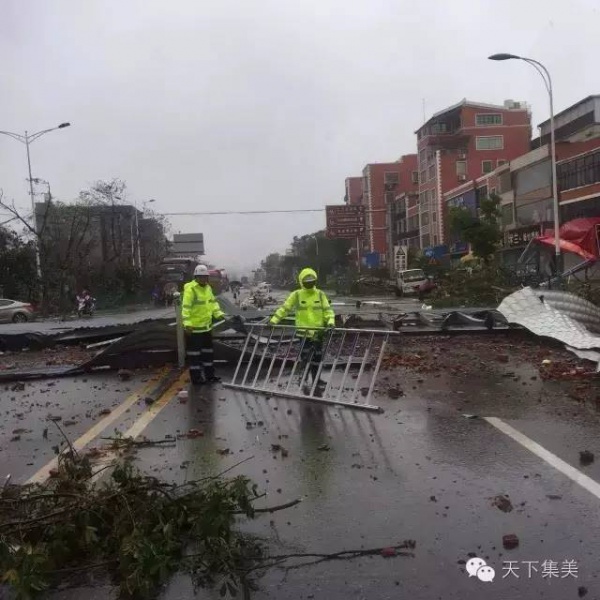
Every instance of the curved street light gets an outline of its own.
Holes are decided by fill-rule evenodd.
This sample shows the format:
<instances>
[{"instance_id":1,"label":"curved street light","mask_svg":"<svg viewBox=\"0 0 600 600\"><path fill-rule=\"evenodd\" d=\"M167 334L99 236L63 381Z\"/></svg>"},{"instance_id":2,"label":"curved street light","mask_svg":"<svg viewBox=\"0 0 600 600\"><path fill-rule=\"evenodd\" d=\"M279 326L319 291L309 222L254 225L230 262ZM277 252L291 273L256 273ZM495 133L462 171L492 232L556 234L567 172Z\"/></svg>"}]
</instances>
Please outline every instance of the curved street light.
<instances>
[{"instance_id":1,"label":"curved street light","mask_svg":"<svg viewBox=\"0 0 600 600\"><path fill-rule=\"evenodd\" d=\"M513 60L521 60L533 66L542 78L549 96L550 114L550 146L552 178L553 209L554 215L555 243L555 257L556 261L555 268L558 276L562 272L559 230L560 223L559 202L557 180L556 149L554 117L552 80L548 69L539 61L529 58L507 53L498 53L490 56L488 58L495 61Z\"/></svg>"},{"instance_id":2,"label":"curved street light","mask_svg":"<svg viewBox=\"0 0 600 600\"><path fill-rule=\"evenodd\" d=\"M70 122L64 122L55 127L39 131L30 135L26 129L24 135L16 133L0 130L0 134L5 135L26 145L28 168L28 179L29 183L32 209L33 228L36 235L38 234L35 206L35 201L33 185L34 181L32 175L30 153L29 145L47 133L60 129L63 129L70 126ZM41 260L38 240L36 238L36 269L38 278L41 280L42 275L41 268Z\"/></svg>"}]
</instances>

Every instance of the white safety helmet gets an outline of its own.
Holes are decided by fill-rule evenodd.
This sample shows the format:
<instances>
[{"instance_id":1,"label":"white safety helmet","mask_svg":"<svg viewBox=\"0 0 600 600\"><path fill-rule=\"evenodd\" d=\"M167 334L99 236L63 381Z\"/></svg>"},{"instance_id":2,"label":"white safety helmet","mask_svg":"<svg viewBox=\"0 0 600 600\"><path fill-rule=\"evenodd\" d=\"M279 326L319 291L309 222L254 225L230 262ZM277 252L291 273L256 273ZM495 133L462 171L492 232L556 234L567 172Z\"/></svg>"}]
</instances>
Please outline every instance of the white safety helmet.
<instances>
[{"instance_id":1,"label":"white safety helmet","mask_svg":"<svg viewBox=\"0 0 600 600\"><path fill-rule=\"evenodd\" d=\"M204 265L200 264L195 267L194 272L194 277L203 276L209 277L209 273L208 268Z\"/></svg>"}]
</instances>

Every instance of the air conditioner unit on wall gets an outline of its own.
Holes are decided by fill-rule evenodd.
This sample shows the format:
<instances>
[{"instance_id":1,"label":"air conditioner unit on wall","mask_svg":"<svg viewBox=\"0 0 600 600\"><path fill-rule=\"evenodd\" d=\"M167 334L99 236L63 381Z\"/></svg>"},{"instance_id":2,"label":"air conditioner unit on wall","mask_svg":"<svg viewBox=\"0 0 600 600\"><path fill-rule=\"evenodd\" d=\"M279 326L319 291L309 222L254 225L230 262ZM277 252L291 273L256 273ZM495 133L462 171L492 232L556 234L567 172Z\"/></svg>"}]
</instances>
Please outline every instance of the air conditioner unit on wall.
<instances>
[{"instance_id":1,"label":"air conditioner unit on wall","mask_svg":"<svg viewBox=\"0 0 600 600\"><path fill-rule=\"evenodd\" d=\"M467 155L463 153L464 154L460 154L459 157L460 160L465 160L467 159Z\"/></svg>"},{"instance_id":2,"label":"air conditioner unit on wall","mask_svg":"<svg viewBox=\"0 0 600 600\"><path fill-rule=\"evenodd\" d=\"M458 175L457 177L459 181L465 181L467 180L467 176L465 175Z\"/></svg>"}]
</instances>

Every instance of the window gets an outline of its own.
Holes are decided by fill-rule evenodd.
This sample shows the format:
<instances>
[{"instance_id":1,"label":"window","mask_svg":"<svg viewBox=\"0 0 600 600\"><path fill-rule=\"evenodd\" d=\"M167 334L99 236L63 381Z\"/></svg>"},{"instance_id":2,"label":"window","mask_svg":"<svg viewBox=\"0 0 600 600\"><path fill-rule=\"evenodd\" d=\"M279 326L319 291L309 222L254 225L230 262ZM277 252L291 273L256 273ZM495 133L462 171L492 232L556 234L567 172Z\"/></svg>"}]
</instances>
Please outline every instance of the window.
<instances>
[{"instance_id":1,"label":"window","mask_svg":"<svg viewBox=\"0 0 600 600\"><path fill-rule=\"evenodd\" d=\"M429 234L426 234L422 236L422 247L426 248L427 247L430 245L430 238Z\"/></svg>"},{"instance_id":2,"label":"window","mask_svg":"<svg viewBox=\"0 0 600 600\"><path fill-rule=\"evenodd\" d=\"M433 245L436 246L437 246L438 242L438 239L437 235L434 235L433 238Z\"/></svg>"},{"instance_id":3,"label":"window","mask_svg":"<svg viewBox=\"0 0 600 600\"><path fill-rule=\"evenodd\" d=\"M389 204L393 204L395 197L395 193L393 192L385 192L385 203L389 205Z\"/></svg>"},{"instance_id":4,"label":"window","mask_svg":"<svg viewBox=\"0 0 600 600\"><path fill-rule=\"evenodd\" d=\"M422 170L420 174L420 178L421 184L422 184L426 183L427 179L427 172L426 170Z\"/></svg>"},{"instance_id":5,"label":"window","mask_svg":"<svg viewBox=\"0 0 600 600\"><path fill-rule=\"evenodd\" d=\"M384 174L384 183L387 184L391 184L398 183L399 181L399 174L396 172L387 172L385 173Z\"/></svg>"},{"instance_id":6,"label":"window","mask_svg":"<svg viewBox=\"0 0 600 600\"><path fill-rule=\"evenodd\" d=\"M430 180L435 179L436 174L435 165L433 165L428 168L428 179Z\"/></svg>"},{"instance_id":7,"label":"window","mask_svg":"<svg viewBox=\"0 0 600 600\"><path fill-rule=\"evenodd\" d=\"M437 123L432 125L432 133L435 134L446 133L447 131L447 124L445 123Z\"/></svg>"},{"instance_id":8,"label":"window","mask_svg":"<svg viewBox=\"0 0 600 600\"><path fill-rule=\"evenodd\" d=\"M600 151L596 153L561 164L557 166L558 176L558 186L560 190L565 190L600 182Z\"/></svg>"},{"instance_id":9,"label":"window","mask_svg":"<svg viewBox=\"0 0 600 600\"><path fill-rule=\"evenodd\" d=\"M418 184L419 182L419 172L417 171L412 171L412 176L411 180L413 184Z\"/></svg>"},{"instance_id":10,"label":"window","mask_svg":"<svg viewBox=\"0 0 600 600\"><path fill-rule=\"evenodd\" d=\"M476 150L496 150L504 148L503 141L503 136L476 136Z\"/></svg>"},{"instance_id":11,"label":"window","mask_svg":"<svg viewBox=\"0 0 600 600\"><path fill-rule=\"evenodd\" d=\"M476 114L476 126L483 126L502 125L503 121L502 114Z\"/></svg>"},{"instance_id":12,"label":"window","mask_svg":"<svg viewBox=\"0 0 600 600\"><path fill-rule=\"evenodd\" d=\"M485 174L489 173L493 171L493 161L489 160L486 160L482 161L482 173Z\"/></svg>"},{"instance_id":13,"label":"window","mask_svg":"<svg viewBox=\"0 0 600 600\"><path fill-rule=\"evenodd\" d=\"M504 193L510 190L512 186L511 175L510 171L507 171L498 176L498 187L499 193Z\"/></svg>"},{"instance_id":14,"label":"window","mask_svg":"<svg viewBox=\"0 0 600 600\"><path fill-rule=\"evenodd\" d=\"M419 151L419 162L421 167L422 167L426 164L427 158L427 150L428 149L424 148Z\"/></svg>"},{"instance_id":15,"label":"window","mask_svg":"<svg viewBox=\"0 0 600 600\"><path fill-rule=\"evenodd\" d=\"M498 159L497 161L497 165L498 167L503 165L507 163L507 160L503 159Z\"/></svg>"},{"instance_id":16,"label":"window","mask_svg":"<svg viewBox=\"0 0 600 600\"><path fill-rule=\"evenodd\" d=\"M502 216L502 222L503 226L508 226L513 224L513 203L512 203L501 206Z\"/></svg>"},{"instance_id":17,"label":"window","mask_svg":"<svg viewBox=\"0 0 600 600\"><path fill-rule=\"evenodd\" d=\"M421 226L427 226L429 223L429 214L428 212L424 212L421 216Z\"/></svg>"},{"instance_id":18,"label":"window","mask_svg":"<svg viewBox=\"0 0 600 600\"><path fill-rule=\"evenodd\" d=\"M465 161L456 161L456 172L457 176L466 176L467 174L467 162Z\"/></svg>"},{"instance_id":19,"label":"window","mask_svg":"<svg viewBox=\"0 0 600 600\"><path fill-rule=\"evenodd\" d=\"M437 214L436 212L432 212L432 222L435 223L437 222Z\"/></svg>"}]
</instances>

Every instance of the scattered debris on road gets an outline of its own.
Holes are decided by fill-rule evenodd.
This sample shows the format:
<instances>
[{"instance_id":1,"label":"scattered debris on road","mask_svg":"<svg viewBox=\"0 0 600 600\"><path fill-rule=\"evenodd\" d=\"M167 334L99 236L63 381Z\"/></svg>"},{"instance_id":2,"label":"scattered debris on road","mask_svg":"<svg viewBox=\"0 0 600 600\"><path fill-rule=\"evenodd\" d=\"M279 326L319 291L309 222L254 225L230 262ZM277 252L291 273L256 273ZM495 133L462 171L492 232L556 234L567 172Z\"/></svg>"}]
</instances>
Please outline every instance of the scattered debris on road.
<instances>
[{"instance_id":1,"label":"scattered debris on road","mask_svg":"<svg viewBox=\"0 0 600 600\"><path fill-rule=\"evenodd\" d=\"M492 505L496 507L503 512L507 513L513 511L513 506L508 495L501 495L494 496L492 503Z\"/></svg>"},{"instance_id":2,"label":"scattered debris on road","mask_svg":"<svg viewBox=\"0 0 600 600\"><path fill-rule=\"evenodd\" d=\"M595 455L591 452L587 450L583 451L580 451L579 456L580 465L584 466L588 466L594 462L595 460Z\"/></svg>"},{"instance_id":3,"label":"scattered debris on road","mask_svg":"<svg viewBox=\"0 0 600 600\"><path fill-rule=\"evenodd\" d=\"M518 536L515 534L508 534L503 536L503 547L508 550L514 549L518 547L520 542Z\"/></svg>"}]
</instances>

